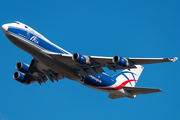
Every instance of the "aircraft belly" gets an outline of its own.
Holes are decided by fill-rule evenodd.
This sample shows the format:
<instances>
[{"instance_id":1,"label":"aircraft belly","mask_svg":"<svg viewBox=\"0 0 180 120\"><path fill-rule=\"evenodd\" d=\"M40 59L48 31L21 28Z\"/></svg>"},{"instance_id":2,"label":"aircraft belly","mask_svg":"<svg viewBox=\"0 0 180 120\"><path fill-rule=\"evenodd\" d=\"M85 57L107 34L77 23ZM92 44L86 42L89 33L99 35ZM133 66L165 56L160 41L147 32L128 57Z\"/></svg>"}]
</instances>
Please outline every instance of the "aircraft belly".
<instances>
[{"instance_id":1,"label":"aircraft belly","mask_svg":"<svg viewBox=\"0 0 180 120\"><path fill-rule=\"evenodd\" d=\"M124 90L108 90L97 88L89 85L83 84L86 86L92 89L100 91L105 92L112 94L118 95L122 96L127 97L126 92L125 94Z\"/></svg>"},{"instance_id":2,"label":"aircraft belly","mask_svg":"<svg viewBox=\"0 0 180 120\"><path fill-rule=\"evenodd\" d=\"M95 87L85 84L82 84L92 89L104 92L110 93L110 90L99 89Z\"/></svg>"}]
</instances>

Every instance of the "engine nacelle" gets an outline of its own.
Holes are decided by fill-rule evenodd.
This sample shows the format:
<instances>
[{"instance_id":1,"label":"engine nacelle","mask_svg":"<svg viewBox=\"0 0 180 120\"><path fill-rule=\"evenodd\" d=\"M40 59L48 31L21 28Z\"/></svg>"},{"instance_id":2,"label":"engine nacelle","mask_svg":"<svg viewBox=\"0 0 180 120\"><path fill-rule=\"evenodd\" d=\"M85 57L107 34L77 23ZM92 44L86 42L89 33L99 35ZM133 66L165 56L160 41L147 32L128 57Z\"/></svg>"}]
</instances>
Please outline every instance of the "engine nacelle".
<instances>
[{"instance_id":1,"label":"engine nacelle","mask_svg":"<svg viewBox=\"0 0 180 120\"><path fill-rule=\"evenodd\" d=\"M16 72L13 74L13 78L18 81L22 83L25 83L26 82L26 78L25 75L20 72Z\"/></svg>"},{"instance_id":2,"label":"engine nacelle","mask_svg":"<svg viewBox=\"0 0 180 120\"><path fill-rule=\"evenodd\" d=\"M83 55L78 53L74 53L72 57L72 61L73 60L81 64L90 64L89 59L88 57L84 56Z\"/></svg>"},{"instance_id":3,"label":"engine nacelle","mask_svg":"<svg viewBox=\"0 0 180 120\"><path fill-rule=\"evenodd\" d=\"M114 55L112 62L113 60L113 63L117 64L124 67L129 66L128 60L124 58L117 55L115 57Z\"/></svg>"},{"instance_id":4,"label":"engine nacelle","mask_svg":"<svg viewBox=\"0 0 180 120\"><path fill-rule=\"evenodd\" d=\"M29 66L23 63L19 62L18 62L15 67L16 67L17 70L23 73L28 73L29 69Z\"/></svg>"}]
</instances>

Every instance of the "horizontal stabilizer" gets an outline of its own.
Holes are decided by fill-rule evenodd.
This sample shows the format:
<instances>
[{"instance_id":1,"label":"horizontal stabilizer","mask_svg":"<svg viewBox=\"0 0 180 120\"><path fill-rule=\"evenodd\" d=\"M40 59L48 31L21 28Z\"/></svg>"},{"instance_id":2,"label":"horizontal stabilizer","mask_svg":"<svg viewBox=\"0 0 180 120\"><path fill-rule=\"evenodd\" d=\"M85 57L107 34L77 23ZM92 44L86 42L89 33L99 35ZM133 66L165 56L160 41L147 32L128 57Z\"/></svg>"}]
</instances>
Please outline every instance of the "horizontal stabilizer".
<instances>
[{"instance_id":1,"label":"horizontal stabilizer","mask_svg":"<svg viewBox=\"0 0 180 120\"><path fill-rule=\"evenodd\" d=\"M129 93L133 95L136 95L145 94L159 92L164 92L160 89L152 88L148 88L134 87L127 87L123 86L121 87Z\"/></svg>"}]
</instances>

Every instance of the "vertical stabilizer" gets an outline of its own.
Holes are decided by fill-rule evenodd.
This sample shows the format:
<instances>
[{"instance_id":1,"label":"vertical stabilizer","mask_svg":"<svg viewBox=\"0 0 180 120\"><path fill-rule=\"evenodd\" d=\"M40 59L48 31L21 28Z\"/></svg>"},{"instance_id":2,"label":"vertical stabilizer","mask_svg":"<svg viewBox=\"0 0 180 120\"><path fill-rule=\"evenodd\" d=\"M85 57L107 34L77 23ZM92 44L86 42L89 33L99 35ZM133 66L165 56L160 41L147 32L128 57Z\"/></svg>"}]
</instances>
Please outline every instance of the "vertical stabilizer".
<instances>
[{"instance_id":1,"label":"vertical stabilizer","mask_svg":"<svg viewBox=\"0 0 180 120\"><path fill-rule=\"evenodd\" d=\"M136 65L137 68L127 69L126 69L112 77L116 80L117 80L117 82L123 86L132 87L134 87L138 80L141 74L143 69L145 68L140 65Z\"/></svg>"}]
</instances>

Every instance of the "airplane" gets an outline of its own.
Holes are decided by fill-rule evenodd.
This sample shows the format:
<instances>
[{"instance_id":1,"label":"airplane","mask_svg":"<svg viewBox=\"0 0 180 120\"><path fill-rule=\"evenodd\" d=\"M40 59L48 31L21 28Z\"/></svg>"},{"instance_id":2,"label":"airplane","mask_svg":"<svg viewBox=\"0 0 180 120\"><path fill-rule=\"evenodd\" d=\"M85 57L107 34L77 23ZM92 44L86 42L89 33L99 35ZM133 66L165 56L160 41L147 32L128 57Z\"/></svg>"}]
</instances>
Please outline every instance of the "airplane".
<instances>
[{"instance_id":1,"label":"airplane","mask_svg":"<svg viewBox=\"0 0 180 120\"><path fill-rule=\"evenodd\" d=\"M136 84L144 68L142 65L147 64L167 62L174 62L178 59L177 57L171 58L126 58L116 55L114 57L110 57L92 56L84 55L77 53L72 54L51 42L39 33L29 26L17 21L13 22L2 25L2 29L6 37L15 45L21 49L32 55L33 59L31 61L30 65L20 62L17 63L15 67L20 72L15 72L12 77L19 82L28 85L37 82L41 85L42 83L46 83L48 79L53 82L62 79L67 78L79 82L84 85L93 89L98 90L109 93L109 98L114 99L126 97L130 98L134 98L138 95L158 92L162 92L162 89L152 88L147 88L135 87ZM124 70L111 77L104 72L103 67L107 67L110 71L111 70L115 71L120 69L124 69Z\"/></svg>"}]
</instances>

